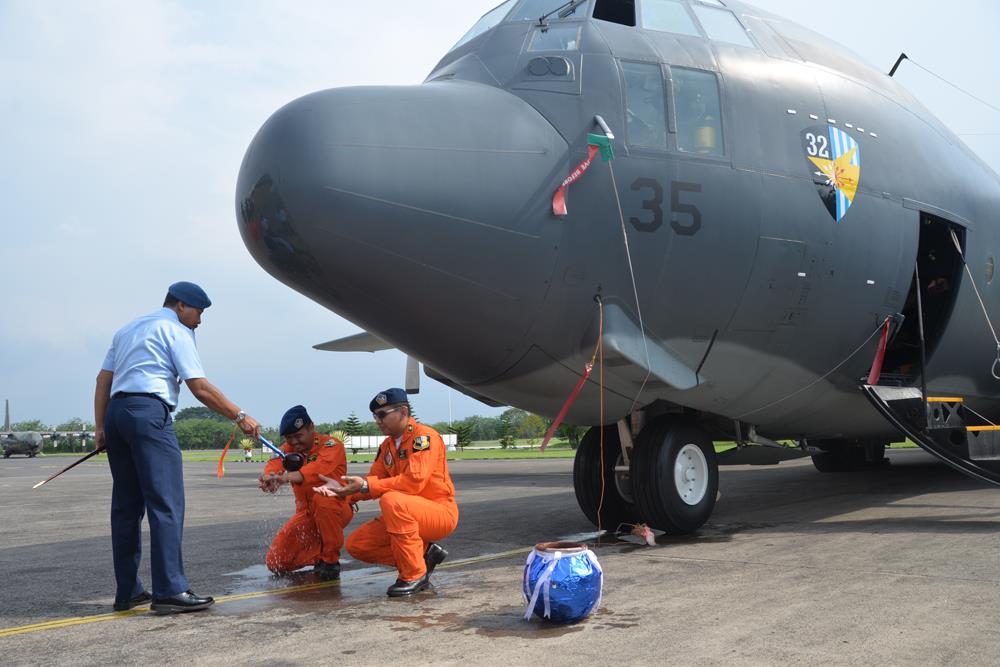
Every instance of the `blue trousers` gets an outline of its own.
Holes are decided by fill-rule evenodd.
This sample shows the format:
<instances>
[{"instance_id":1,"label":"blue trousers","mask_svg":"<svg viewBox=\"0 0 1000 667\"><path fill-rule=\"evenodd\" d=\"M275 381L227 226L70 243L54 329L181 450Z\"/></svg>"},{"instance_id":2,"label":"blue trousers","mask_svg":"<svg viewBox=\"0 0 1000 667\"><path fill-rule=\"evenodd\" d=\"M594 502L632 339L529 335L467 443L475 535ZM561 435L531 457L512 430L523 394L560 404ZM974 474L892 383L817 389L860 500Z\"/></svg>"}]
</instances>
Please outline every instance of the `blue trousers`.
<instances>
[{"instance_id":1,"label":"blue trousers","mask_svg":"<svg viewBox=\"0 0 1000 667\"><path fill-rule=\"evenodd\" d=\"M184 495L182 458L167 405L154 398L138 396L111 399L106 412L105 425L107 455L113 479L111 510L111 525L114 565L117 588L115 601L125 601L141 593L144 589L138 575L141 553L141 524L144 514L148 511L151 542L152 594L154 598L165 598L187 591L189 585L184 573L181 548L184 514Z\"/></svg>"}]
</instances>

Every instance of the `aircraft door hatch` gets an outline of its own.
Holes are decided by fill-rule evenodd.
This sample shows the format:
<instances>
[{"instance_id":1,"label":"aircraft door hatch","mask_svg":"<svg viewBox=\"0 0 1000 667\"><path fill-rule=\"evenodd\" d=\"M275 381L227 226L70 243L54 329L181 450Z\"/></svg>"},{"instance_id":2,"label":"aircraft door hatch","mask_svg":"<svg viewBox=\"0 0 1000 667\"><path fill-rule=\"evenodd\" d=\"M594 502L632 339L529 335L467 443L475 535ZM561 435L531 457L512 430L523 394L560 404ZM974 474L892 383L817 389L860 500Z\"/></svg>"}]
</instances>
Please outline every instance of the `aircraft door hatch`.
<instances>
[{"instance_id":1,"label":"aircraft door hatch","mask_svg":"<svg viewBox=\"0 0 1000 667\"><path fill-rule=\"evenodd\" d=\"M862 391L877 410L902 433L919 446L950 466L973 478L1000 486L1000 428L966 406L963 397L928 395L924 381L917 383L948 325L963 276L964 262L951 237L954 231L960 246L965 249L965 229L930 214L921 213L918 250L913 279L903 310L904 321L887 347L880 385L862 384Z\"/></svg>"},{"instance_id":2,"label":"aircraft door hatch","mask_svg":"<svg viewBox=\"0 0 1000 667\"><path fill-rule=\"evenodd\" d=\"M951 230L955 232L961 245L965 248L965 229L929 213L921 213L918 251L913 279L902 310L903 322L888 344L883 369L883 384L912 385L917 381L921 372L921 311L923 323L923 341L925 360L930 360L947 327L958 293L963 274L963 262L951 239ZM919 305L917 296L919 287Z\"/></svg>"}]
</instances>

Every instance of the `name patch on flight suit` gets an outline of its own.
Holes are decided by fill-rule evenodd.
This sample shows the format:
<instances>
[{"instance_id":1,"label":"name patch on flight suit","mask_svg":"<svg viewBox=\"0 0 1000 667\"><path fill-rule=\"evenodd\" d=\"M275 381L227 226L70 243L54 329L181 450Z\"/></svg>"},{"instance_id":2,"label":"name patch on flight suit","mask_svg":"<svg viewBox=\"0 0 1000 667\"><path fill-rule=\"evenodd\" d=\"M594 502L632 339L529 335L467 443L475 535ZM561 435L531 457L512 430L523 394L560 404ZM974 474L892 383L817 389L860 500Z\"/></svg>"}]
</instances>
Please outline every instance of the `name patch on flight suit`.
<instances>
[{"instance_id":1,"label":"name patch on flight suit","mask_svg":"<svg viewBox=\"0 0 1000 667\"><path fill-rule=\"evenodd\" d=\"M307 457L307 462L313 462L317 460L318 458L318 454L312 454Z\"/></svg>"},{"instance_id":2,"label":"name patch on flight suit","mask_svg":"<svg viewBox=\"0 0 1000 667\"><path fill-rule=\"evenodd\" d=\"M415 438L413 446L413 451L423 451L429 449L430 445L430 437L425 435L423 436L419 436Z\"/></svg>"},{"instance_id":3,"label":"name patch on flight suit","mask_svg":"<svg viewBox=\"0 0 1000 667\"><path fill-rule=\"evenodd\" d=\"M397 453L400 460L405 460L407 457L407 450L404 448L400 448Z\"/></svg>"}]
</instances>

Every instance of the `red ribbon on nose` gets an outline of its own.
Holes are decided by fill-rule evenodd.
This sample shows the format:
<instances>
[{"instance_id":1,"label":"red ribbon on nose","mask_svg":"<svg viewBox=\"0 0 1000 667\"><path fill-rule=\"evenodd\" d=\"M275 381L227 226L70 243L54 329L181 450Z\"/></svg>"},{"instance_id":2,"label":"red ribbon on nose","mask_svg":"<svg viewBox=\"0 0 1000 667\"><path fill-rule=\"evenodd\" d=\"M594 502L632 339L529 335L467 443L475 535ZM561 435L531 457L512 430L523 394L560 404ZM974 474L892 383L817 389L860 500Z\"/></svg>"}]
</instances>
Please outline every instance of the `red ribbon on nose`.
<instances>
[{"instance_id":1,"label":"red ribbon on nose","mask_svg":"<svg viewBox=\"0 0 1000 667\"><path fill-rule=\"evenodd\" d=\"M565 198L565 192L568 187L577 180L585 173L592 163L600 147L592 144L588 144L588 152L587 156L564 180L553 196L552 205L553 214L557 216L564 216L568 214Z\"/></svg>"}]
</instances>

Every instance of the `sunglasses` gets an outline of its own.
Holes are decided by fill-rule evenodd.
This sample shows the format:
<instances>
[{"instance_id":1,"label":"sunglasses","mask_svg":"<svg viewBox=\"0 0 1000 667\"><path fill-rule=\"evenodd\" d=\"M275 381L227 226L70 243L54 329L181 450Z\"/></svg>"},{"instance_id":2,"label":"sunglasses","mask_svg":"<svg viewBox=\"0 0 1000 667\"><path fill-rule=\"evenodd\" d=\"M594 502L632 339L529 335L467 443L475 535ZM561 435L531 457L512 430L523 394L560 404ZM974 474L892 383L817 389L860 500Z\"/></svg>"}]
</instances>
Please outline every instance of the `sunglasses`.
<instances>
[{"instance_id":1,"label":"sunglasses","mask_svg":"<svg viewBox=\"0 0 1000 667\"><path fill-rule=\"evenodd\" d=\"M380 421L390 414L399 410L399 407L385 410L373 412L372 415L376 421Z\"/></svg>"}]
</instances>

